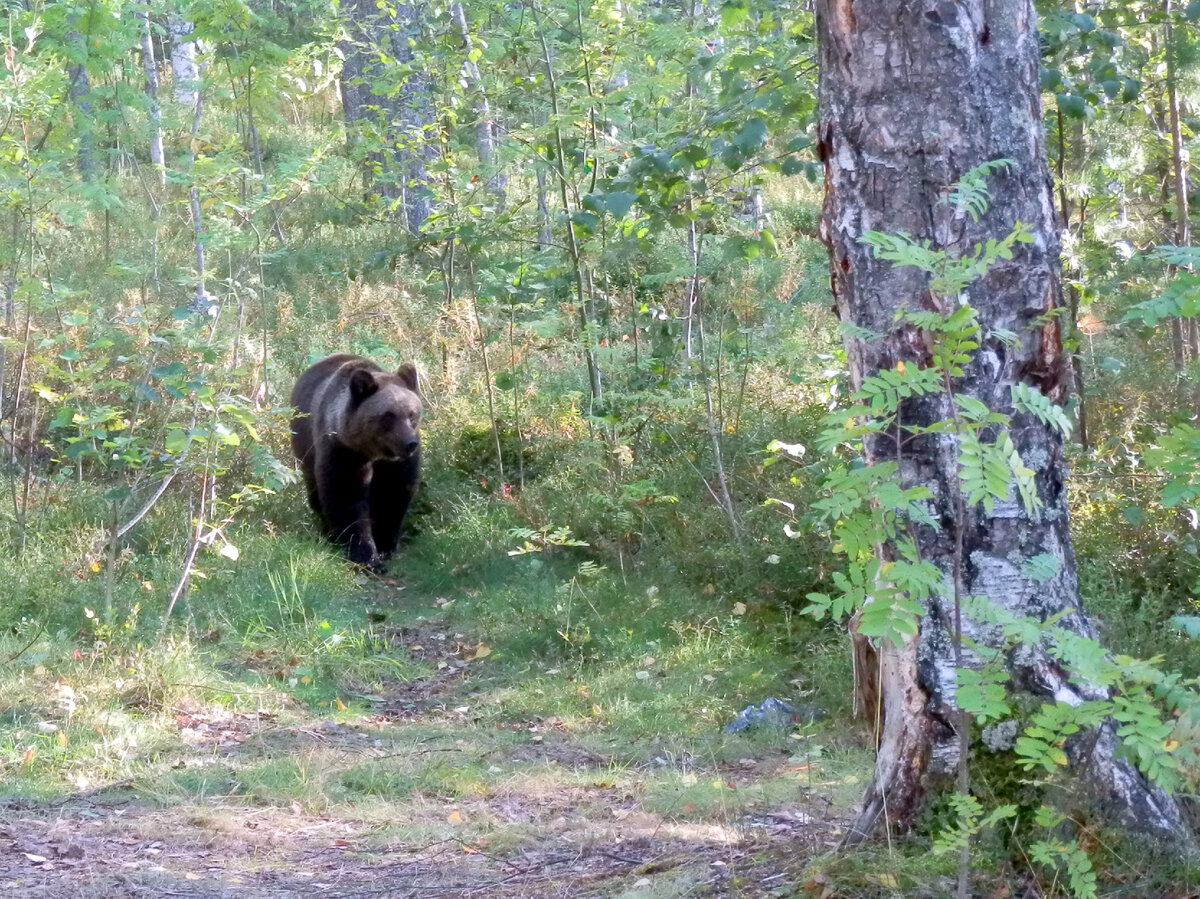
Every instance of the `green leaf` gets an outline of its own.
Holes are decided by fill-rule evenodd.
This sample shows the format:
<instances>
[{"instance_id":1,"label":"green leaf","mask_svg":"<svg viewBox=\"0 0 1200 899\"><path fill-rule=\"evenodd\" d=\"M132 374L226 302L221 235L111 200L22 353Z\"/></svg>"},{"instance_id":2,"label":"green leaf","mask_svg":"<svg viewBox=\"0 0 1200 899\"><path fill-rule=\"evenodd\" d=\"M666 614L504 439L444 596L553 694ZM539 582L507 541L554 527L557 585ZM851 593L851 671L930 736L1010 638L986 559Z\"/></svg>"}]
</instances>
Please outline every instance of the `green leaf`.
<instances>
[{"instance_id":1,"label":"green leaf","mask_svg":"<svg viewBox=\"0 0 1200 899\"><path fill-rule=\"evenodd\" d=\"M761 117L755 117L746 122L732 140L732 144L746 157L756 152L766 144L768 133L766 122Z\"/></svg>"},{"instance_id":2,"label":"green leaf","mask_svg":"<svg viewBox=\"0 0 1200 899\"><path fill-rule=\"evenodd\" d=\"M720 14L722 25L725 29L732 29L747 18L749 14L749 10L745 0L729 0L729 2L724 3L720 10Z\"/></svg>"},{"instance_id":3,"label":"green leaf","mask_svg":"<svg viewBox=\"0 0 1200 899\"><path fill-rule=\"evenodd\" d=\"M780 167L780 172L785 176L792 176L804 172L806 168L806 160L796 156L789 156L782 160Z\"/></svg>"},{"instance_id":4,"label":"green leaf","mask_svg":"<svg viewBox=\"0 0 1200 899\"><path fill-rule=\"evenodd\" d=\"M1084 99L1075 94L1060 93L1055 96L1060 111L1068 118L1080 120L1087 117L1089 106Z\"/></svg>"},{"instance_id":5,"label":"green leaf","mask_svg":"<svg viewBox=\"0 0 1200 899\"><path fill-rule=\"evenodd\" d=\"M180 455L188 445L188 433L182 429L173 429L167 432L164 443L164 449L173 455Z\"/></svg>"}]
</instances>

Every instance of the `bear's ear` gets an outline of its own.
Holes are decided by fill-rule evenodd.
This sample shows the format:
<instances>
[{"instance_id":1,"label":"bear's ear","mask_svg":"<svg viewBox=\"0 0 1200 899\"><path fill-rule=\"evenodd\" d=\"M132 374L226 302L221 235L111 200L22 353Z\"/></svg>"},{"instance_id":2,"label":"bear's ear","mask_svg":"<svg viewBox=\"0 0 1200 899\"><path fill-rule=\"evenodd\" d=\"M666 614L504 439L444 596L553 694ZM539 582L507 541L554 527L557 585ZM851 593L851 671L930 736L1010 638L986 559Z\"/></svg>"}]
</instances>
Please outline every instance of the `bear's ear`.
<instances>
[{"instance_id":1,"label":"bear's ear","mask_svg":"<svg viewBox=\"0 0 1200 899\"><path fill-rule=\"evenodd\" d=\"M419 385L417 369L412 361L403 363L396 373L404 385L411 391L415 393L419 393Z\"/></svg>"},{"instance_id":2,"label":"bear's ear","mask_svg":"<svg viewBox=\"0 0 1200 899\"><path fill-rule=\"evenodd\" d=\"M378 385L372 372L364 369L357 369L351 374L349 386L352 403L356 405L364 401L378 390Z\"/></svg>"}]
</instances>

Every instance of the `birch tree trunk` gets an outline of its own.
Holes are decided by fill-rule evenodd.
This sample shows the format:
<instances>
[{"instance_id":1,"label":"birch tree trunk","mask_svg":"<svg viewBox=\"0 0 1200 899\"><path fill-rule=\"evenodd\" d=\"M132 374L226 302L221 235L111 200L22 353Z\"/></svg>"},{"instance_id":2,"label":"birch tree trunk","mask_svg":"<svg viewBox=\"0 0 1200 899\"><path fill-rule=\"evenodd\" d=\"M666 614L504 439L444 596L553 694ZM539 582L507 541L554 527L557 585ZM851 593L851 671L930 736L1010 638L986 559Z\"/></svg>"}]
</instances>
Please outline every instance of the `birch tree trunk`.
<instances>
[{"instance_id":1,"label":"birch tree trunk","mask_svg":"<svg viewBox=\"0 0 1200 899\"><path fill-rule=\"evenodd\" d=\"M893 323L898 309L927 310L934 301L923 273L876 259L860 239L866 231L902 232L953 253L1007 234L1018 220L1029 226L1034 239L971 286L967 297L979 313L984 339L958 388L998 411L1012 413L1009 388L1017 382L1033 383L1057 403L1070 387L1071 373L1054 310L1061 305L1059 242L1041 123L1037 15L1032 0L918 0L905 4L820 0L816 3L820 69L818 152L825 168L827 190L821 226L829 251L837 310L849 328L845 339L853 384L901 361L919 365L929 356L920 334ZM856 648L875 658L859 676L878 673L882 722L876 769L848 841L863 839L884 820L901 829L912 823L930 791L951 783L960 752L955 726L952 598L931 599L918 633L901 648L871 646L858 634ZM992 512L967 508L962 526L965 594L985 597L1013 613L1043 619L1065 612L1061 625L1089 638L1095 634L1082 608L1068 527L1062 437L1030 416L1015 417L1010 433L1025 463L1035 471L1044 511L1033 519L1016 500L996 504ZM1161 834L1182 834L1180 815L1172 799L1149 786L1132 765L1118 757L1111 725L1066 747L1074 771L1119 823ZM957 519L957 451L951 436L927 435L898 447L886 435L867 443L868 462L896 461L905 487L924 485L932 491L932 518L949 524ZM1072 702L1105 697L1103 690L1075 679L1035 646L1010 656L1012 683L1034 695ZM989 179L991 206L978 222L938 198L968 170L986 161L1003 158L1013 164ZM936 563L951 581L956 527L915 531L922 559ZM900 412L904 424L918 426L949 415L944 399L911 401ZM1022 576L1021 562L1044 552L1061 561L1057 575L1041 584ZM990 634L964 618L964 634L987 644ZM1001 338L1004 329L1018 336L1014 343ZM863 328L884 336L866 341Z\"/></svg>"},{"instance_id":2,"label":"birch tree trunk","mask_svg":"<svg viewBox=\"0 0 1200 899\"><path fill-rule=\"evenodd\" d=\"M174 13L168 17L168 31L172 38L171 49L172 87L174 100L190 114L190 130L185 153L190 177L194 159L193 142L197 139L202 111L199 69L196 60L196 42L190 38L194 28L193 23ZM196 291L189 305L193 312L206 312L210 303L206 288L205 260L203 223L198 187L194 182L189 191L189 203L193 230L196 279Z\"/></svg>"},{"instance_id":3,"label":"birch tree trunk","mask_svg":"<svg viewBox=\"0 0 1200 899\"><path fill-rule=\"evenodd\" d=\"M463 4L456 0L450 4L450 16L461 41L464 58L463 68L473 95L473 107L475 115L475 139L477 155L486 170L496 166L495 154L498 140L497 126L492 116L489 102L478 66L473 57L473 43ZM507 186L507 179L502 170L497 167L488 177L487 185L490 192L503 207Z\"/></svg>"},{"instance_id":4,"label":"birch tree trunk","mask_svg":"<svg viewBox=\"0 0 1200 899\"><path fill-rule=\"evenodd\" d=\"M160 188L166 188L165 156L161 120L161 109L158 98L159 82L157 62L155 58L150 19L148 12L142 11L136 14L142 21L141 51L143 67L146 80L146 92L149 106L148 115L150 126L150 157L156 171Z\"/></svg>"},{"instance_id":5,"label":"birch tree trunk","mask_svg":"<svg viewBox=\"0 0 1200 899\"><path fill-rule=\"evenodd\" d=\"M349 127L374 122L385 150L370 154L381 175L374 187L380 195L400 200L406 229L415 236L433 209L431 185L426 165L436 156L431 79L418 63L413 49L423 27L424 7L415 3L399 3L381 8L374 0L349 0L343 3L351 39L339 45L345 58L340 80L345 118ZM373 83L385 83L388 67L382 66L379 56L382 49L397 67L413 67L396 88L373 88Z\"/></svg>"}]
</instances>

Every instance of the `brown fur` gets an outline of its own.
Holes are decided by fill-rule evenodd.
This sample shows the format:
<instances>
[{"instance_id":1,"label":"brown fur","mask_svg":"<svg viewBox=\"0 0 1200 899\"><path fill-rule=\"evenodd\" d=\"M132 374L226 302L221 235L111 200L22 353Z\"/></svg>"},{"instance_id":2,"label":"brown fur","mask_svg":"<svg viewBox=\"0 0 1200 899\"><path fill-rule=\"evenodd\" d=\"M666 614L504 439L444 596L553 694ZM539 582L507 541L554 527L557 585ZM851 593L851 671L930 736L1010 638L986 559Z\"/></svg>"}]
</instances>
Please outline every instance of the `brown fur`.
<instances>
[{"instance_id":1,"label":"brown fur","mask_svg":"<svg viewBox=\"0 0 1200 899\"><path fill-rule=\"evenodd\" d=\"M420 451L419 430L422 408L415 365L406 362L396 373L388 373L371 361L349 354L336 354L321 360L302 373L292 392L292 404L296 412L291 428L293 449L301 467L310 503L331 539L345 547L352 561L377 567L394 551L403 517L418 483Z\"/></svg>"}]
</instances>

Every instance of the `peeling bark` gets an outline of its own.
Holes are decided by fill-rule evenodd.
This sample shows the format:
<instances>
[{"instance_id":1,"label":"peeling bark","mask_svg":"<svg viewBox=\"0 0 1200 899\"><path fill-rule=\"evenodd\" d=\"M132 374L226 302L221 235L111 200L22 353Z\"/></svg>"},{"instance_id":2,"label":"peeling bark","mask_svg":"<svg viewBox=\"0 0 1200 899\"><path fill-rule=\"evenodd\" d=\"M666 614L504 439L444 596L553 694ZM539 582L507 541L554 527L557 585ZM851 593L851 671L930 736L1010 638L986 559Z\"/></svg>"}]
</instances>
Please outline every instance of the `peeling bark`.
<instances>
[{"instance_id":1,"label":"peeling bark","mask_svg":"<svg viewBox=\"0 0 1200 899\"><path fill-rule=\"evenodd\" d=\"M859 240L866 231L903 232L954 253L1007 234L1018 220L1028 225L1034 239L967 289L968 299L979 312L984 338L957 389L1011 415L1010 387L1019 381L1035 384L1058 402L1072 383L1069 362L1062 349L1057 317L1046 317L1062 305L1057 227L1041 122L1037 15L1032 0L923 0L901 5L819 0L816 7L820 60L819 154L824 164L827 189L820 230L829 250L836 305L842 322L885 335L873 342L845 333L852 383L902 361L920 363L927 350L912 329L893 324L898 309L929 309L934 301L923 273L876 259ZM898 448L892 436L880 435L866 444L867 462L896 461L905 487L924 485L932 491L931 512L943 527L915 530L921 556L945 572L946 590L929 602L917 637L898 650L887 644L875 648L882 721L875 775L848 840L855 843L884 823L902 829L911 824L930 792L949 785L960 754L954 701L953 600L957 448L952 435L925 435ZM981 508L967 509L962 524L964 593L987 598L1015 614L1045 619L1065 611L1061 626L1090 637L1095 634L1082 609L1068 527L1062 437L1030 416L1016 416L1010 434L1025 463L1034 470L1044 511L1032 518L1012 495L988 514ZM1174 800L1151 787L1128 762L1115 758L1116 739L1108 727L1068 750L1080 779L1120 822L1153 833L1176 836L1184 832ZM1037 696L1076 703L1105 693L1077 681L1039 650L1031 647L1009 659L1014 685ZM984 162L1004 158L1013 164L989 178L991 206L978 222L939 199L964 173ZM944 397L908 400L900 411L904 423L918 425L950 416ZM1040 584L1022 575L1021 562L1043 552L1062 561L1058 575ZM964 617L965 636L988 644L992 634ZM1012 344L995 335L1002 329L1018 335ZM871 675L869 660L855 673Z\"/></svg>"}]
</instances>

